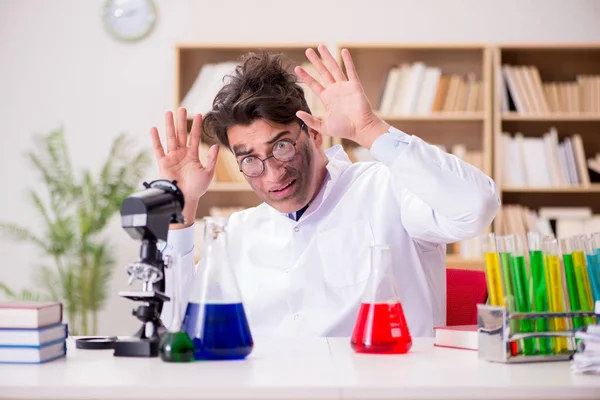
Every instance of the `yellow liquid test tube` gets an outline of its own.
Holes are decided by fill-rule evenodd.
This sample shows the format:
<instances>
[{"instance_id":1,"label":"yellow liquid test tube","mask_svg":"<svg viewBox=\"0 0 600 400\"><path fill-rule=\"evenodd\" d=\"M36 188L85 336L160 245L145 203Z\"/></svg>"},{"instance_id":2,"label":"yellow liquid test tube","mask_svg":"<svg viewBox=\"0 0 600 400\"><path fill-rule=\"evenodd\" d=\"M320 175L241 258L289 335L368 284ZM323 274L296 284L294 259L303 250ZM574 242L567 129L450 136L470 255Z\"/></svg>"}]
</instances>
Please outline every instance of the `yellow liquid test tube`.
<instances>
[{"instance_id":1,"label":"yellow liquid test tube","mask_svg":"<svg viewBox=\"0 0 600 400\"><path fill-rule=\"evenodd\" d=\"M548 237L544 239L543 246L546 260L547 280L547 284L549 299L549 307L551 312L566 312L564 300L562 279L561 264L559 256L557 239ZM552 339L555 346L555 352L558 353L568 352L569 348L567 338L563 337L556 337ZM564 331L568 328L565 318L552 318L550 321L552 331Z\"/></svg>"},{"instance_id":2,"label":"yellow liquid test tube","mask_svg":"<svg viewBox=\"0 0 600 400\"><path fill-rule=\"evenodd\" d=\"M496 306L505 306L504 295L499 257L496 246L496 238L493 232L483 236L482 245L482 249L484 254L486 278L489 296L489 304Z\"/></svg>"},{"instance_id":3,"label":"yellow liquid test tube","mask_svg":"<svg viewBox=\"0 0 600 400\"><path fill-rule=\"evenodd\" d=\"M587 265L585 251L585 236L576 235L572 237L573 249L572 257L574 270L577 283L578 294L582 311L593 311L593 303L587 270ZM592 317L584 317L584 323L586 326L593 323Z\"/></svg>"}]
</instances>

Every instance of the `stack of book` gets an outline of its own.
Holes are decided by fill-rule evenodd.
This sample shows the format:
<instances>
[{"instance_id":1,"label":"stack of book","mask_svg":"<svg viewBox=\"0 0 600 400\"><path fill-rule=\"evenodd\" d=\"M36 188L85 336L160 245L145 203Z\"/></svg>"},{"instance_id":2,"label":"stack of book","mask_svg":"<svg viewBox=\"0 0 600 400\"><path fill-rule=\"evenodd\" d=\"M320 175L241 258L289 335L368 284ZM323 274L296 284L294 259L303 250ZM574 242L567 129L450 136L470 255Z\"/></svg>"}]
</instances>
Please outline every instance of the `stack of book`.
<instances>
[{"instance_id":1,"label":"stack of book","mask_svg":"<svg viewBox=\"0 0 600 400\"><path fill-rule=\"evenodd\" d=\"M63 321L63 308L61 303L55 302L18 302L0 302L0 363L42 363L64 357L66 353L66 339L68 335L67 325Z\"/></svg>"},{"instance_id":2,"label":"stack of book","mask_svg":"<svg viewBox=\"0 0 600 400\"><path fill-rule=\"evenodd\" d=\"M379 113L385 115L425 115L442 112L483 112L484 98L484 87L480 78L473 72L464 74L452 73L444 73L440 66L427 65L423 60L411 63L407 62L394 66L388 71L379 103Z\"/></svg>"}]
</instances>

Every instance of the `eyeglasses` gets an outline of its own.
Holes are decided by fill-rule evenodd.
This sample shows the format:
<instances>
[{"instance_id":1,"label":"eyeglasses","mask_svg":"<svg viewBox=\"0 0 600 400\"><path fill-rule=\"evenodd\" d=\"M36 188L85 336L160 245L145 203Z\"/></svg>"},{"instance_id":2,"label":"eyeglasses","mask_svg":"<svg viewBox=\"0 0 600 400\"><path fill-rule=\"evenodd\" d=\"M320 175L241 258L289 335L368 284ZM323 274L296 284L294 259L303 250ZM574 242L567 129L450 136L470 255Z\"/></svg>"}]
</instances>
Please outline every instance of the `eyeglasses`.
<instances>
[{"instance_id":1,"label":"eyeglasses","mask_svg":"<svg viewBox=\"0 0 600 400\"><path fill-rule=\"evenodd\" d=\"M292 160L296 153L296 145L305 124L301 124L300 129L294 142L289 139L282 139L278 141L273 145L272 154L264 159L261 159L255 156L248 156L242 159L240 163L240 171L250 177L256 177L261 175L264 171L264 162L270 158L274 158L279 161L286 162Z\"/></svg>"}]
</instances>

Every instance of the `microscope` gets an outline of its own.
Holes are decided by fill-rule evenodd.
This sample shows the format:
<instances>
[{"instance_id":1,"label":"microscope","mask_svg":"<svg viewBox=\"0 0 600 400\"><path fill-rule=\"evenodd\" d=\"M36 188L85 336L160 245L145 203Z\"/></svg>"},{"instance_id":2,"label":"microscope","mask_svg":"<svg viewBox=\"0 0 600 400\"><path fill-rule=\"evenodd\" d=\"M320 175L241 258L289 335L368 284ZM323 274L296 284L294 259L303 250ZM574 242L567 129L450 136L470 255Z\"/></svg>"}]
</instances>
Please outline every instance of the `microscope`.
<instances>
[{"instance_id":1,"label":"microscope","mask_svg":"<svg viewBox=\"0 0 600 400\"><path fill-rule=\"evenodd\" d=\"M158 247L166 243L170 223L184 223L182 212L184 205L184 197L176 182L162 179L143 183L145 189L131 195L124 200L120 208L122 228L134 239L141 241L139 259L127 266L130 287L135 281L141 281L141 289L136 291L119 291L119 296L141 303L132 313L143 324L132 337L116 340L114 344L114 356L129 357L158 357L160 339L167 330L160 318L164 302L171 300L165 294L165 271L172 259Z\"/></svg>"}]
</instances>

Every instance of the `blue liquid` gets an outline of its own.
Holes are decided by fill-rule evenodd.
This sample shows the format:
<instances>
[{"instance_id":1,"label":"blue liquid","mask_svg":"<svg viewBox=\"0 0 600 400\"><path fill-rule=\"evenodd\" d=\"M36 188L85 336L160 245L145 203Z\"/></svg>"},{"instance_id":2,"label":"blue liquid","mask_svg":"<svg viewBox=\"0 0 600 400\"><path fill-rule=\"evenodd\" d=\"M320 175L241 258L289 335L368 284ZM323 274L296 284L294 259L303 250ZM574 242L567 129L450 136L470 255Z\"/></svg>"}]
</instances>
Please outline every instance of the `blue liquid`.
<instances>
[{"instance_id":1,"label":"blue liquid","mask_svg":"<svg viewBox=\"0 0 600 400\"><path fill-rule=\"evenodd\" d=\"M588 276L592 295L594 301L600 300L600 276L598 273L599 269L598 262L598 257L595 255L590 255L586 255Z\"/></svg>"},{"instance_id":2,"label":"blue liquid","mask_svg":"<svg viewBox=\"0 0 600 400\"><path fill-rule=\"evenodd\" d=\"M253 348L253 341L242 303L230 304L208 304L202 305L190 302L187 307L182 329L188 333L194 345L194 355L196 360L231 360L242 359L249 355ZM204 321L199 321L200 308L204 306ZM202 329L198 329L197 323L203 323ZM196 336L196 331L200 332L200 337Z\"/></svg>"}]
</instances>

